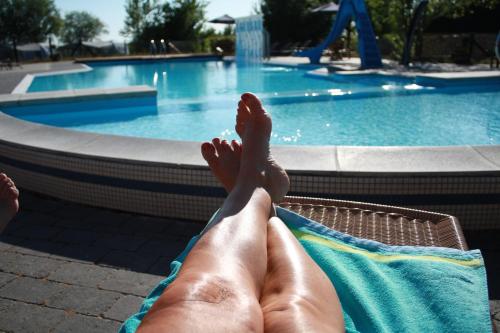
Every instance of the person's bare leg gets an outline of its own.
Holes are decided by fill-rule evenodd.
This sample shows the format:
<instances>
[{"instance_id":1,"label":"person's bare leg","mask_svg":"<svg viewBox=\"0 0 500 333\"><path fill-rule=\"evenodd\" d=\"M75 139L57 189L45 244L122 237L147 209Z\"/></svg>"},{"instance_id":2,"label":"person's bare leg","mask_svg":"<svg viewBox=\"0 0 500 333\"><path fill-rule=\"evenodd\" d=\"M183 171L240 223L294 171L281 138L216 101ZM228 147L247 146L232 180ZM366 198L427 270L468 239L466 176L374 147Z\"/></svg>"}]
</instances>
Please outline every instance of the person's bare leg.
<instances>
[{"instance_id":1,"label":"person's bare leg","mask_svg":"<svg viewBox=\"0 0 500 333\"><path fill-rule=\"evenodd\" d=\"M6 174L2 173L0 175L0 234L8 224L10 220L14 217L19 209L19 201L18 203L19 192L14 183Z\"/></svg>"},{"instance_id":2,"label":"person's bare leg","mask_svg":"<svg viewBox=\"0 0 500 333\"><path fill-rule=\"evenodd\" d=\"M333 286L326 275L308 255L300 244L279 218L272 218L268 226L268 271L264 285L261 300L261 305L264 312L265 332L325 332L344 331L344 325L340 302ZM233 141L230 145L226 142L217 139L210 143L205 143L202 147L202 154L207 161L213 173L225 187L229 193L236 182L242 147L238 142ZM245 126L237 120L237 131L242 132Z\"/></svg>"},{"instance_id":3,"label":"person's bare leg","mask_svg":"<svg viewBox=\"0 0 500 333\"><path fill-rule=\"evenodd\" d=\"M271 192L277 199L288 191L288 178L269 180L270 174L274 177L280 173L273 170L274 164L268 163L273 160L269 155L269 138L271 130L271 119L261 107L248 110L245 129L242 134L243 150L241 154L241 164L235 185L223 205L210 229L203 234L186 258L176 279L163 293L143 320L138 332L257 332L262 332L264 325L262 311L259 302L267 269L267 225L271 208ZM248 95L244 94L241 99L248 100ZM270 188L278 184L283 186L280 188Z\"/></svg>"},{"instance_id":4,"label":"person's bare leg","mask_svg":"<svg viewBox=\"0 0 500 333\"><path fill-rule=\"evenodd\" d=\"M341 305L334 287L328 277L306 252L291 232L279 218L273 216L268 222L268 269L260 302L263 311L265 332L284 332L288 333L299 332L341 332L345 330Z\"/></svg>"}]
</instances>

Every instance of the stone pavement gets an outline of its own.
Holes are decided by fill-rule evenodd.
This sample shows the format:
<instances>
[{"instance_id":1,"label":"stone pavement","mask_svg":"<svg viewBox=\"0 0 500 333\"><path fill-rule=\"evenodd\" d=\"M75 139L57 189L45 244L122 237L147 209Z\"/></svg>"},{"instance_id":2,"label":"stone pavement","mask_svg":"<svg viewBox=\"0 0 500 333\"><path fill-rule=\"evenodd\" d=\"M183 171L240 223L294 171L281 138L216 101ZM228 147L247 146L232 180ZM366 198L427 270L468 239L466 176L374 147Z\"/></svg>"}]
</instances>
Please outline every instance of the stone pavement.
<instances>
[{"instance_id":1,"label":"stone pavement","mask_svg":"<svg viewBox=\"0 0 500 333\"><path fill-rule=\"evenodd\" d=\"M116 332L124 320L138 309L142 301L152 288L168 274L170 261L182 251L190 238L201 231L203 224L190 221L173 220L130 214L69 203L21 191L21 211L0 237L0 332L73 332ZM485 258L490 286L490 298L498 300L500 275L498 235L468 232L466 236L472 248L481 247ZM491 301L491 307L497 327L500 328L500 301Z\"/></svg>"},{"instance_id":2,"label":"stone pavement","mask_svg":"<svg viewBox=\"0 0 500 333\"><path fill-rule=\"evenodd\" d=\"M201 230L203 224L186 221L179 221L127 214L113 211L76 205L23 192L21 199L22 210L0 237L0 332L116 332L124 320L138 309L143 299L159 281L169 273L169 262L182 251L190 238Z\"/></svg>"}]
</instances>

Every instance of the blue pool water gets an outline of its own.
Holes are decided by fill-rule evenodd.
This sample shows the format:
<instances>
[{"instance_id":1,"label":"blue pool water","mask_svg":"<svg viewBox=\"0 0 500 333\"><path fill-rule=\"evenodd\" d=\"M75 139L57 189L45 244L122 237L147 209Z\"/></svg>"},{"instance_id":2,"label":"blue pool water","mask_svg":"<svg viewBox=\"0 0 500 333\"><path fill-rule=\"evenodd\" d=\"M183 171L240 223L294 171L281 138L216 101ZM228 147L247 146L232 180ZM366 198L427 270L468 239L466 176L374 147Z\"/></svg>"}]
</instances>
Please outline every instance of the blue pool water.
<instances>
[{"instance_id":1,"label":"blue pool water","mask_svg":"<svg viewBox=\"0 0 500 333\"><path fill-rule=\"evenodd\" d=\"M22 110L2 110L26 120L83 131L153 138L198 141L208 140L215 136L234 138L234 115L239 93L253 91L265 98L268 110L273 116L272 144L301 145L431 146L500 144L500 86L478 87L471 89L436 89L417 87L408 79L389 77L370 77L345 82L309 77L306 70L276 66L238 67L234 64L217 61L192 61L188 62L164 62L122 65L114 64L96 66L89 72L35 78L28 92L103 87L121 87L131 85L146 84L158 88L158 105L123 106L111 103L107 106L94 106L90 101L86 107L71 105L58 111L49 105L26 108Z\"/></svg>"}]
</instances>

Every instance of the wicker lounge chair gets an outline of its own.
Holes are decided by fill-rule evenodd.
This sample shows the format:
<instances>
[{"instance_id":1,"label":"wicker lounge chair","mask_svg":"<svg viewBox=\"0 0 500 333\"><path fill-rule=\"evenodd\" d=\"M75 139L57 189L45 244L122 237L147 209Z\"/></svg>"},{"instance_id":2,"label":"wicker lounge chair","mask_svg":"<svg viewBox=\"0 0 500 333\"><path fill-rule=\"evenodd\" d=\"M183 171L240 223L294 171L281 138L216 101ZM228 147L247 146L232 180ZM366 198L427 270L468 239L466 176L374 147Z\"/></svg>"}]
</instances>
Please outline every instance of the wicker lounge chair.
<instances>
[{"instance_id":1,"label":"wicker lounge chair","mask_svg":"<svg viewBox=\"0 0 500 333\"><path fill-rule=\"evenodd\" d=\"M336 200L286 196L280 206L295 212L305 217L320 223L330 228L356 237L373 240L390 245L400 245L446 247L462 250L469 250L458 221L455 217L448 215L398 207Z\"/></svg>"}]
</instances>

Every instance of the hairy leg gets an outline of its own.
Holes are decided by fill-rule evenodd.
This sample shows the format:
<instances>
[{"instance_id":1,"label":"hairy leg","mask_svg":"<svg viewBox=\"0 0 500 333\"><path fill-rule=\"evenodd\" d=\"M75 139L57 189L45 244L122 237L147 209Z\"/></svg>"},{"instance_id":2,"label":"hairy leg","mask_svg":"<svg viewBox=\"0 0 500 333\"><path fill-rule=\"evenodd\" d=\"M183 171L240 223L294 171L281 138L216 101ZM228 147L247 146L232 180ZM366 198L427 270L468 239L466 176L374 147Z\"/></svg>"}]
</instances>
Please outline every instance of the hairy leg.
<instances>
[{"instance_id":1,"label":"hairy leg","mask_svg":"<svg viewBox=\"0 0 500 333\"><path fill-rule=\"evenodd\" d=\"M288 178L281 181L268 179L271 172L274 178L277 174L270 166L269 139L271 128L271 119L263 109L253 107L253 95L244 94L241 98L249 103L247 123L242 138L244 146L241 155L241 165L234 187L227 198L212 225L202 236L186 258L176 279L164 292L145 317L138 331L142 333L147 332L262 332L264 327L262 311L259 302L267 269L267 225L271 208L271 192L275 194L284 193L288 190ZM269 188L277 184L287 188Z\"/></svg>"},{"instance_id":2,"label":"hairy leg","mask_svg":"<svg viewBox=\"0 0 500 333\"><path fill-rule=\"evenodd\" d=\"M8 176L1 172L0 177L0 234L8 223L16 214L19 209L19 201L18 203L19 192L14 183Z\"/></svg>"},{"instance_id":3,"label":"hairy leg","mask_svg":"<svg viewBox=\"0 0 500 333\"><path fill-rule=\"evenodd\" d=\"M340 303L334 287L326 275L317 264L313 261L290 231L279 218L274 217L269 220L268 227L268 270L260 303L263 311L265 332L273 333L278 332L288 333L299 332L344 332L343 316Z\"/></svg>"}]
</instances>

